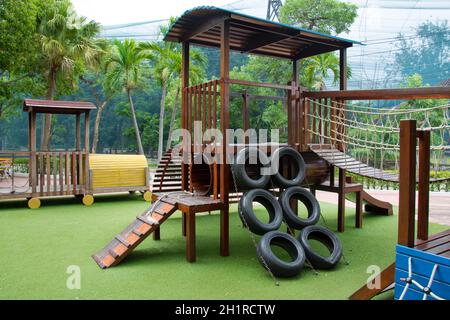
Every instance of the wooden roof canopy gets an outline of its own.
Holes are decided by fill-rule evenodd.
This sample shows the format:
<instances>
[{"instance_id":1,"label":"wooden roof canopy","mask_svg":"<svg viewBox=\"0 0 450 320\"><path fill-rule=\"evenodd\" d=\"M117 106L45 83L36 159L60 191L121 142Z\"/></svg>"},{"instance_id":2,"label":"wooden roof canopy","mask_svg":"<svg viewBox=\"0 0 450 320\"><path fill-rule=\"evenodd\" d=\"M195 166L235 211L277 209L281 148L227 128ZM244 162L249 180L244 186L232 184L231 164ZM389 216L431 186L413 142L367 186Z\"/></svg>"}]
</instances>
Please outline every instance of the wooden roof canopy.
<instances>
[{"instance_id":1,"label":"wooden roof canopy","mask_svg":"<svg viewBox=\"0 0 450 320\"><path fill-rule=\"evenodd\" d=\"M303 58L350 47L360 42L353 41L292 26L262 19L215 7L204 6L195 8L184 13L170 28L165 37L164 41L184 42L211 47L220 47L221 24L225 19L230 21L230 44L231 50L242 52L293 60L298 60Z\"/></svg>"},{"instance_id":2,"label":"wooden roof canopy","mask_svg":"<svg viewBox=\"0 0 450 320\"><path fill-rule=\"evenodd\" d=\"M42 113L57 114L79 114L89 112L96 109L95 105L91 103L87 102L60 101L48 100L25 99L23 105L23 111L26 112Z\"/></svg>"}]
</instances>

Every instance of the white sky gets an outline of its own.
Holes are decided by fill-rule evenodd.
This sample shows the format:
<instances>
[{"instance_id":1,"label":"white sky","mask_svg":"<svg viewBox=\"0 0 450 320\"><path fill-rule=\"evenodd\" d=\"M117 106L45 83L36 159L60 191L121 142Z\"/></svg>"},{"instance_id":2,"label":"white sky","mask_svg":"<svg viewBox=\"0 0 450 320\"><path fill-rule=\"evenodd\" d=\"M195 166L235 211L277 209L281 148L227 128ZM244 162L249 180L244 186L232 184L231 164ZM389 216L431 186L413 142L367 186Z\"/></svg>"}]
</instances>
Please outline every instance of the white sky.
<instances>
[{"instance_id":1,"label":"white sky","mask_svg":"<svg viewBox=\"0 0 450 320\"><path fill-rule=\"evenodd\" d=\"M94 20L104 25L111 25L124 23L148 21L169 18L172 16L179 16L185 11L194 7L203 5L220 6L233 2L233 0L71 0L77 12L81 15Z\"/></svg>"}]
</instances>

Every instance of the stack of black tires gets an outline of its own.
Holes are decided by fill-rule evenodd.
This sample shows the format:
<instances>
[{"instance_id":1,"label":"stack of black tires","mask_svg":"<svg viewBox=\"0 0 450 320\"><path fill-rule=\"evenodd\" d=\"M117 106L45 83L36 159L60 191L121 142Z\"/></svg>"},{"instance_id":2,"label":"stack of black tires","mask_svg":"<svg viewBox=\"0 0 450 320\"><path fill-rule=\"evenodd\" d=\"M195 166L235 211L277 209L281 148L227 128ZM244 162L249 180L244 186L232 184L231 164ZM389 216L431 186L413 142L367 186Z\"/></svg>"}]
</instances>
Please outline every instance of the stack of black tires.
<instances>
[{"instance_id":1,"label":"stack of black tires","mask_svg":"<svg viewBox=\"0 0 450 320\"><path fill-rule=\"evenodd\" d=\"M306 260L316 269L332 269L338 264L342 255L342 245L338 237L327 228L317 225L321 215L320 206L314 195L308 190L300 187L305 177L305 164L301 154L292 148L286 147L277 149L272 155L270 159L259 150L252 150L258 154L261 166L269 167L272 161L289 158L290 166L294 168L291 173L292 178L288 179L279 170L270 175L250 176L246 168L248 157L252 153L250 149L243 149L238 153L236 163L233 168L236 183L249 191L244 194L239 203L239 215L244 225L254 234L262 236L257 247L257 256L262 265L270 270L277 277L292 277L298 275L302 269ZM255 202L260 204L266 209L269 216L269 222L262 222L256 215L253 208ZM310 240L320 241L329 251L330 255L326 257L316 252L310 244ZM306 208L308 214L307 218L300 218L293 208L294 201L300 201ZM272 245L279 247L291 257L291 261L285 261L276 256L272 249ZM290 231L298 230L300 232L297 238L286 232L278 231L285 221ZM283 190L278 199L270 192L266 190L271 185Z\"/></svg>"}]
</instances>

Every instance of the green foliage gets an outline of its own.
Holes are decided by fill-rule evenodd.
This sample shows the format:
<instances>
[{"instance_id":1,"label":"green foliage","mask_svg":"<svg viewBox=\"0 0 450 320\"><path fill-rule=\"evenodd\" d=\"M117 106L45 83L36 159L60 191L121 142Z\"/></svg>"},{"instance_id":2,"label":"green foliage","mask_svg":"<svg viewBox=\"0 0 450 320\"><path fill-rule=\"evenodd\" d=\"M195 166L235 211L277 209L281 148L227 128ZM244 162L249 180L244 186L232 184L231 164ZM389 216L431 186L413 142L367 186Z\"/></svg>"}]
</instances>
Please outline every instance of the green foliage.
<instances>
[{"instance_id":1,"label":"green foliage","mask_svg":"<svg viewBox=\"0 0 450 320\"><path fill-rule=\"evenodd\" d=\"M86 17L81 17L76 14L70 0L49 0L44 8L38 19L37 34L40 44L40 60L42 64L43 72L48 81L48 98L51 98L53 77L56 77L57 83L53 89L57 88L59 82L64 88L75 89L78 80L78 76L83 73L86 67L94 67L98 65L103 51L104 41L94 38L100 31L100 25L93 21L87 21Z\"/></svg>"},{"instance_id":2,"label":"green foliage","mask_svg":"<svg viewBox=\"0 0 450 320\"><path fill-rule=\"evenodd\" d=\"M0 120L16 115L20 112L21 98L25 96L37 95L42 93L43 88L41 80L36 74L38 67L38 58L36 53L39 47L36 35L37 19L39 11L42 6L38 0L0 0ZM0 127L0 135L5 134L4 130Z\"/></svg>"},{"instance_id":3,"label":"green foliage","mask_svg":"<svg viewBox=\"0 0 450 320\"><path fill-rule=\"evenodd\" d=\"M34 62L33 55L37 48L36 35L36 21L38 13L38 0L0 0L0 75L6 72L13 73L17 73L30 66L30 62Z\"/></svg>"},{"instance_id":4,"label":"green foliage","mask_svg":"<svg viewBox=\"0 0 450 320\"><path fill-rule=\"evenodd\" d=\"M107 58L106 67L108 71L107 78L107 84L111 87L122 87L125 91L137 89L143 85L144 79L142 76L142 71L141 64L147 59L147 55L145 53L138 45L135 40L129 39L123 41L115 40L113 43L112 54Z\"/></svg>"},{"instance_id":5,"label":"green foliage","mask_svg":"<svg viewBox=\"0 0 450 320\"><path fill-rule=\"evenodd\" d=\"M287 0L281 10L281 16L280 18L282 22L295 25L304 28L328 34L339 34L343 32L348 32L350 27L353 23L357 16L357 5L336 0Z\"/></svg>"}]
</instances>

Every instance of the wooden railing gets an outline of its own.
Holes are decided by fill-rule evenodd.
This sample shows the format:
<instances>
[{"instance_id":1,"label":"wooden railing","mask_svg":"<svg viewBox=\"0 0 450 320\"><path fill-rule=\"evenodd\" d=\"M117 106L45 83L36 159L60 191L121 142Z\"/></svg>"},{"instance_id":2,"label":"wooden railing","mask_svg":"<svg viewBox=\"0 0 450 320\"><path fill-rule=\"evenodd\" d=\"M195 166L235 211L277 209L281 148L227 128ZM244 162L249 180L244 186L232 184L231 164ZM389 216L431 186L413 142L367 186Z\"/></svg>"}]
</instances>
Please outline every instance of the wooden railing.
<instances>
[{"instance_id":1,"label":"wooden railing","mask_svg":"<svg viewBox=\"0 0 450 320\"><path fill-rule=\"evenodd\" d=\"M86 178L88 175L88 168L86 168L86 152L36 152L31 155L29 175L30 184L33 194L37 194L41 196L65 195L82 194L86 192L88 182Z\"/></svg>"},{"instance_id":2,"label":"wooden railing","mask_svg":"<svg viewBox=\"0 0 450 320\"><path fill-rule=\"evenodd\" d=\"M203 139L203 134L208 130L218 129L219 125L220 99L220 80L213 80L208 82L192 86L185 89L185 96L187 100L186 106L187 110L186 128L191 134L191 154L192 152L191 161L192 164L194 154L201 153L206 144L211 143L209 139L205 141ZM219 199L219 170L218 165L215 161L212 165L213 181L213 195L214 199ZM196 123L202 126L196 130L195 125ZM192 183L190 183L190 190L192 193Z\"/></svg>"},{"instance_id":3,"label":"wooden railing","mask_svg":"<svg viewBox=\"0 0 450 320\"><path fill-rule=\"evenodd\" d=\"M191 133L197 134L194 130L195 121L201 123L201 135L208 129L217 129L218 125L218 111L220 107L220 80L213 80L211 81L193 86L186 89L187 105L188 110L187 111L188 116L187 123L187 128ZM201 141L201 137L193 136L193 141Z\"/></svg>"}]
</instances>

